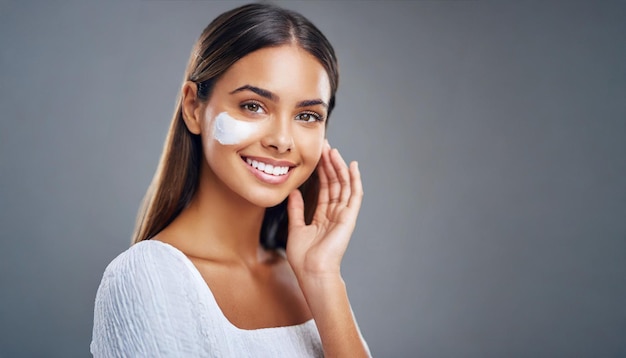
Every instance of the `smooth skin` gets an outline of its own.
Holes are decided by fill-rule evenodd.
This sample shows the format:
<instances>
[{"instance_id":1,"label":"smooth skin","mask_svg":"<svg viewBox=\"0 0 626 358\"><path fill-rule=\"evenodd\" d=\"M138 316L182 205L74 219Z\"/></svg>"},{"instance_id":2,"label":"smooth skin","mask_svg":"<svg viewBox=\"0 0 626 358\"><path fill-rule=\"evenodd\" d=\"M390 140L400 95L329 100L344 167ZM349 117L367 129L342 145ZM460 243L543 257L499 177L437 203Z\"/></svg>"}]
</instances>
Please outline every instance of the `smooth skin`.
<instances>
[{"instance_id":1,"label":"smooth skin","mask_svg":"<svg viewBox=\"0 0 626 358\"><path fill-rule=\"evenodd\" d=\"M294 44L258 50L242 58L219 78L207 102L197 100L195 83L188 82L183 85L183 117L189 131L202 136L204 155L198 190L189 206L167 227L154 238L172 245L188 256L207 283L226 318L236 327L245 330L301 324L313 318L320 334L326 357L358 357L367 355L352 314L346 288L340 272L340 265L355 226L363 195L359 170L356 161L348 166L336 149L332 149L325 139L325 119L330 95L329 78L317 59ZM264 250L259 243L259 234L265 209L283 201L288 196L289 234L286 256L280 252ZM237 145L222 145L212 137L213 121L216 115L225 111L239 120L255 121L260 124L258 132ZM254 175L246 161L247 157L290 163L290 171L285 181L279 184L265 182ZM317 206L312 223L307 226L304 221L304 202L297 188L311 175L318 175L321 187ZM246 86L266 91L249 90Z\"/></svg>"}]
</instances>

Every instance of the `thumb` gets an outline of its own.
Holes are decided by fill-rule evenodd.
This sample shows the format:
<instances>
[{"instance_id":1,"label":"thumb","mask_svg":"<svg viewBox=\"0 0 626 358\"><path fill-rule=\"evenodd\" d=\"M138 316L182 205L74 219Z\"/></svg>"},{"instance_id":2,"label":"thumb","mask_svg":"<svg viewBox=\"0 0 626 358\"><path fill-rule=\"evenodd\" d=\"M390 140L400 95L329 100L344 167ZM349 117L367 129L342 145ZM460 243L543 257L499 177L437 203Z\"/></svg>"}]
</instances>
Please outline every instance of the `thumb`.
<instances>
[{"instance_id":1,"label":"thumb","mask_svg":"<svg viewBox=\"0 0 626 358\"><path fill-rule=\"evenodd\" d=\"M298 189L296 189L290 193L288 199L288 203L287 207L289 223L289 228L301 226L305 226L304 215L304 204L303 200L302 195Z\"/></svg>"}]
</instances>

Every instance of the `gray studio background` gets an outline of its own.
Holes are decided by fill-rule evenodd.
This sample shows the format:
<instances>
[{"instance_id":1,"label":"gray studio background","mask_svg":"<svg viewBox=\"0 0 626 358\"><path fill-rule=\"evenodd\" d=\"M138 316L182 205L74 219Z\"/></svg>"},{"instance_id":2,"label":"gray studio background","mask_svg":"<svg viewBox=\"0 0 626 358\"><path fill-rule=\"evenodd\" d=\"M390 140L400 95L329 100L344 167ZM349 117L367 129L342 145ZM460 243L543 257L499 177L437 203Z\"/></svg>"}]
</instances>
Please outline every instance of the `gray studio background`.
<instances>
[{"instance_id":1,"label":"gray studio background","mask_svg":"<svg viewBox=\"0 0 626 358\"><path fill-rule=\"evenodd\" d=\"M505 2L471 1L355 2L308 1L279 3L305 14L325 32L336 48L342 66L337 110L331 119L328 138L347 158L360 160L366 194L357 229L344 262L344 274L363 334L376 357L626 357L626 30L626 1L561 1ZM191 46L206 24L220 13L243 2L159 1L91 2L0 0L0 357L88 357L94 296L105 266L128 246L136 211L155 170Z\"/></svg>"}]
</instances>

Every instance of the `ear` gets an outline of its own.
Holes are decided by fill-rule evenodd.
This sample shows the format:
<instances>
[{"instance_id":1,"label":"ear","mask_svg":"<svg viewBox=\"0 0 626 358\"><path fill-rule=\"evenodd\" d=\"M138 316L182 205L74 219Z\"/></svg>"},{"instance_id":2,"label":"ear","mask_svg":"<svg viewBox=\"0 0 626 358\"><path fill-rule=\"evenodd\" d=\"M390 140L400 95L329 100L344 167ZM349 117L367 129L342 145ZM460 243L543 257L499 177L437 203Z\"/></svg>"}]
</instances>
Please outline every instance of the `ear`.
<instances>
[{"instance_id":1,"label":"ear","mask_svg":"<svg viewBox=\"0 0 626 358\"><path fill-rule=\"evenodd\" d=\"M197 84L191 81L186 81L183 85L181 92L182 98L181 105L182 103L182 117L187 127L190 132L197 135L201 133L202 109L202 103L197 96Z\"/></svg>"}]
</instances>

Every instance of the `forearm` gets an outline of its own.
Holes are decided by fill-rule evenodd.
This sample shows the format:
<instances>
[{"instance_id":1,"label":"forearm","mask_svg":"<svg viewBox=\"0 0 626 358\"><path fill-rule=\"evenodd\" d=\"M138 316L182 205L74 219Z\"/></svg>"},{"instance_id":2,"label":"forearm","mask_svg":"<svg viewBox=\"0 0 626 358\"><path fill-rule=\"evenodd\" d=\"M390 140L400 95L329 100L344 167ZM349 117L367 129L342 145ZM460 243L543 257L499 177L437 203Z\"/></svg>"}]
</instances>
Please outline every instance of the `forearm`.
<instances>
[{"instance_id":1,"label":"forearm","mask_svg":"<svg viewBox=\"0 0 626 358\"><path fill-rule=\"evenodd\" d=\"M345 284L340 275L333 275L332 277L320 278L309 278L300 280L300 284L320 334L324 351L325 357L370 357L357 327L350 305Z\"/></svg>"}]
</instances>

